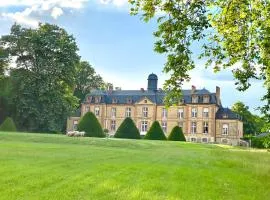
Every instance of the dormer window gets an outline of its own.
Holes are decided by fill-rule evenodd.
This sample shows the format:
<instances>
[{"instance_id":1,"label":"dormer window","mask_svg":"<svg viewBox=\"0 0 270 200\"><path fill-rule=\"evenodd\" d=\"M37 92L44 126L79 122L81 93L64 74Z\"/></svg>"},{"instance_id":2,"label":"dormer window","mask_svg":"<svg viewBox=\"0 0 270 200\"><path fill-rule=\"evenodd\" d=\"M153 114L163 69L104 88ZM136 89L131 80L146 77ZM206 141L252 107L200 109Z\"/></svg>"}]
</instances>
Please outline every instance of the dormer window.
<instances>
[{"instance_id":1,"label":"dormer window","mask_svg":"<svg viewBox=\"0 0 270 200\"><path fill-rule=\"evenodd\" d=\"M224 113L226 114L223 114L223 118L228 118L228 114Z\"/></svg>"},{"instance_id":2,"label":"dormer window","mask_svg":"<svg viewBox=\"0 0 270 200\"><path fill-rule=\"evenodd\" d=\"M101 97L97 96L99 97L95 97L95 103L100 103Z\"/></svg>"},{"instance_id":3,"label":"dormer window","mask_svg":"<svg viewBox=\"0 0 270 200\"><path fill-rule=\"evenodd\" d=\"M198 103L198 96L197 95L193 95L192 98L192 103Z\"/></svg>"},{"instance_id":4,"label":"dormer window","mask_svg":"<svg viewBox=\"0 0 270 200\"><path fill-rule=\"evenodd\" d=\"M117 103L117 99L115 98L113 98L112 101L112 103Z\"/></svg>"},{"instance_id":5,"label":"dormer window","mask_svg":"<svg viewBox=\"0 0 270 200\"><path fill-rule=\"evenodd\" d=\"M209 103L209 97L210 96L207 95L203 96L203 103Z\"/></svg>"},{"instance_id":6,"label":"dormer window","mask_svg":"<svg viewBox=\"0 0 270 200\"><path fill-rule=\"evenodd\" d=\"M128 104L131 104L132 103L132 99L131 98L127 98L127 100L126 100Z\"/></svg>"}]
</instances>

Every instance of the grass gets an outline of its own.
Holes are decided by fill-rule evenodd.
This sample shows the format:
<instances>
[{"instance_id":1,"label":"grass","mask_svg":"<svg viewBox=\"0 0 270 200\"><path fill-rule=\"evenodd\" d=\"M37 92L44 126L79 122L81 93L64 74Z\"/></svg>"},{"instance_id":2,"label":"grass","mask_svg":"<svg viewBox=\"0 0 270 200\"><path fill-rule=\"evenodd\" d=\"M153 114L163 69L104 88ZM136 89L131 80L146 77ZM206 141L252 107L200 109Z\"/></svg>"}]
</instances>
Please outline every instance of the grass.
<instances>
[{"instance_id":1,"label":"grass","mask_svg":"<svg viewBox=\"0 0 270 200\"><path fill-rule=\"evenodd\" d=\"M239 199L270 200L270 153L244 150L237 148L228 148L223 146L161 141L108 139L86 138L71 138L59 135L16 133L8 133L0 132L0 199L28 199L39 199L102 200L127 200L132 199L136 200L145 199L155 200L192 199L227 199Z\"/></svg>"}]
</instances>

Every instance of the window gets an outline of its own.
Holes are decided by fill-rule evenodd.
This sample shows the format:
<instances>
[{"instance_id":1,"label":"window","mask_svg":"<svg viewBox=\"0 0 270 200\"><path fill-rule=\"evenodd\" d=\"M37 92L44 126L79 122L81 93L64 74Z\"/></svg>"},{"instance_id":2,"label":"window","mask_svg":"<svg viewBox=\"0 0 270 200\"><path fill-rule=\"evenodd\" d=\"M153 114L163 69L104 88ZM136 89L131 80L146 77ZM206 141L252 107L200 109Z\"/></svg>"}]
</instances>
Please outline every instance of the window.
<instances>
[{"instance_id":1,"label":"window","mask_svg":"<svg viewBox=\"0 0 270 200\"><path fill-rule=\"evenodd\" d=\"M127 98L127 103L130 104L132 103L132 99L131 98Z\"/></svg>"},{"instance_id":2,"label":"window","mask_svg":"<svg viewBox=\"0 0 270 200\"><path fill-rule=\"evenodd\" d=\"M88 106L86 106L85 109L86 112L89 112L90 111L90 107Z\"/></svg>"},{"instance_id":3,"label":"window","mask_svg":"<svg viewBox=\"0 0 270 200\"><path fill-rule=\"evenodd\" d=\"M191 142L196 142L198 140L195 138L191 138Z\"/></svg>"},{"instance_id":4,"label":"window","mask_svg":"<svg viewBox=\"0 0 270 200\"><path fill-rule=\"evenodd\" d=\"M197 108L192 108L192 117L195 118L197 117Z\"/></svg>"},{"instance_id":5,"label":"window","mask_svg":"<svg viewBox=\"0 0 270 200\"><path fill-rule=\"evenodd\" d=\"M148 117L148 107L143 107L142 109L143 117Z\"/></svg>"},{"instance_id":6,"label":"window","mask_svg":"<svg viewBox=\"0 0 270 200\"><path fill-rule=\"evenodd\" d=\"M209 103L209 96L203 96L203 103Z\"/></svg>"},{"instance_id":7,"label":"window","mask_svg":"<svg viewBox=\"0 0 270 200\"><path fill-rule=\"evenodd\" d=\"M147 103L147 100L145 98L144 103Z\"/></svg>"},{"instance_id":8,"label":"window","mask_svg":"<svg viewBox=\"0 0 270 200\"><path fill-rule=\"evenodd\" d=\"M196 134L197 130L197 126L196 122L192 122L191 125L191 134Z\"/></svg>"},{"instance_id":9,"label":"window","mask_svg":"<svg viewBox=\"0 0 270 200\"><path fill-rule=\"evenodd\" d=\"M95 103L99 103L101 99L101 97L95 97Z\"/></svg>"},{"instance_id":10,"label":"window","mask_svg":"<svg viewBox=\"0 0 270 200\"><path fill-rule=\"evenodd\" d=\"M178 110L178 116L176 116L180 119L183 119L184 117L184 110L185 109L181 108L179 109Z\"/></svg>"},{"instance_id":11,"label":"window","mask_svg":"<svg viewBox=\"0 0 270 200\"><path fill-rule=\"evenodd\" d=\"M209 123L207 122L203 122L203 133L206 134L208 133L209 127Z\"/></svg>"},{"instance_id":12,"label":"window","mask_svg":"<svg viewBox=\"0 0 270 200\"><path fill-rule=\"evenodd\" d=\"M228 128L229 128L228 124L223 124L222 129L222 135L228 135Z\"/></svg>"},{"instance_id":13,"label":"window","mask_svg":"<svg viewBox=\"0 0 270 200\"><path fill-rule=\"evenodd\" d=\"M141 124L141 131L143 132L147 132L148 124L148 122L146 121L142 121Z\"/></svg>"},{"instance_id":14,"label":"window","mask_svg":"<svg viewBox=\"0 0 270 200\"><path fill-rule=\"evenodd\" d=\"M95 115L98 116L100 115L100 108L99 107L95 107Z\"/></svg>"},{"instance_id":15,"label":"window","mask_svg":"<svg viewBox=\"0 0 270 200\"><path fill-rule=\"evenodd\" d=\"M73 122L73 130L77 130L78 122L79 121L75 120Z\"/></svg>"},{"instance_id":16,"label":"window","mask_svg":"<svg viewBox=\"0 0 270 200\"><path fill-rule=\"evenodd\" d=\"M127 117L131 117L131 108L129 107L126 108L126 112L125 116Z\"/></svg>"},{"instance_id":17,"label":"window","mask_svg":"<svg viewBox=\"0 0 270 200\"><path fill-rule=\"evenodd\" d=\"M208 118L209 116L209 109L208 108L204 108L203 111L203 117L204 117Z\"/></svg>"},{"instance_id":18,"label":"window","mask_svg":"<svg viewBox=\"0 0 270 200\"><path fill-rule=\"evenodd\" d=\"M111 117L116 117L116 108L112 108L111 111Z\"/></svg>"},{"instance_id":19,"label":"window","mask_svg":"<svg viewBox=\"0 0 270 200\"><path fill-rule=\"evenodd\" d=\"M162 108L162 118L167 118L167 109L166 108Z\"/></svg>"},{"instance_id":20,"label":"window","mask_svg":"<svg viewBox=\"0 0 270 200\"><path fill-rule=\"evenodd\" d=\"M111 131L115 131L116 129L116 121L115 120L111 120Z\"/></svg>"},{"instance_id":21,"label":"window","mask_svg":"<svg viewBox=\"0 0 270 200\"><path fill-rule=\"evenodd\" d=\"M198 96L194 95L192 97L192 103L198 103Z\"/></svg>"},{"instance_id":22,"label":"window","mask_svg":"<svg viewBox=\"0 0 270 200\"><path fill-rule=\"evenodd\" d=\"M117 103L117 99L115 98L113 98L112 101L112 103Z\"/></svg>"},{"instance_id":23,"label":"window","mask_svg":"<svg viewBox=\"0 0 270 200\"><path fill-rule=\"evenodd\" d=\"M163 121L162 124L162 129L166 134L167 130L167 122Z\"/></svg>"},{"instance_id":24,"label":"window","mask_svg":"<svg viewBox=\"0 0 270 200\"><path fill-rule=\"evenodd\" d=\"M208 138L202 138L202 142L205 143L209 142L208 141Z\"/></svg>"},{"instance_id":25,"label":"window","mask_svg":"<svg viewBox=\"0 0 270 200\"><path fill-rule=\"evenodd\" d=\"M223 118L228 118L228 114L223 114Z\"/></svg>"}]
</instances>

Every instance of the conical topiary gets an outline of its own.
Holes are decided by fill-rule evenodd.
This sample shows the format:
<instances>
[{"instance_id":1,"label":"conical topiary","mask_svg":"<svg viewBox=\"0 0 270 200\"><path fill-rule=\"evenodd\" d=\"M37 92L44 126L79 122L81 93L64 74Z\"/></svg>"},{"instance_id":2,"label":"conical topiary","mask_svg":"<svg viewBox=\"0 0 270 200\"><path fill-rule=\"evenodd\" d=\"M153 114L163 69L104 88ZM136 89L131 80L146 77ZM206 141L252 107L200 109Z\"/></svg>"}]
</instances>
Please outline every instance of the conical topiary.
<instances>
[{"instance_id":1,"label":"conical topiary","mask_svg":"<svg viewBox=\"0 0 270 200\"><path fill-rule=\"evenodd\" d=\"M87 112L81 119L78 124L77 129L79 131L84 131L86 137L105 137L105 135L99 122L95 115L91 112Z\"/></svg>"},{"instance_id":2,"label":"conical topiary","mask_svg":"<svg viewBox=\"0 0 270 200\"><path fill-rule=\"evenodd\" d=\"M17 130L14 122L12 118L8 117L7 117L4 122L0 125L0 131L16 132Z\"/></svg>"},{"instance_id":3,"label":"conical topiary","mask_svg":"<svg viewBox=\"0 0 270 200\"><path fill-rule=\"evenodd\" d=\"M168 135L168 140L175 141L186 141L186 139L182 131L182 128L178 127L180 126L175 126L172 130L169 136Z\"/></svg>"},{"instance_id":4,"label":"conical topiary","mask_svg":"<svg viewBox=\"0 0 270 200\"><path fill-rule=\"evenodd\" d=\"M123 121L117 130L114 136L114 137L119 138L136 139L140 139L140 133L132 119L128 117Z\"/></svg>"},{"instance_id":5,"label":"conical topiary","mask_svg":"<svg viewBox=\"0 0 270 200\"><path fill-rule=\"evenodd\" d=\"M150 128L146 135L145 135L144 139L155 140L166 140L166 137L158 121L155 121Z\"/></svg>"}]
</instances>

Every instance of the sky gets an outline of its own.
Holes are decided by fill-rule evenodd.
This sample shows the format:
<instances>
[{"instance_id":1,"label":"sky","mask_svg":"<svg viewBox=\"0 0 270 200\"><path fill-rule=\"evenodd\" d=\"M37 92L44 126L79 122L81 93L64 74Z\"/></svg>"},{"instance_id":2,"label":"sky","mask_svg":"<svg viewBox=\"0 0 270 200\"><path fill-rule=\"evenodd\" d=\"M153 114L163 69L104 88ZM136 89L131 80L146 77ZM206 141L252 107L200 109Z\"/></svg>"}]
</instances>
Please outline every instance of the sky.
<instances>
[{"instance_id":1,"label":"sky","mask_svg":"<svg viewBox=\"0 0 270 200\"><path fill-rule=\"evenodd\" d=\"M155 19L148 23L144 23L139 16L130 16L127 0L0 0L0 36L10 33L10 28L15 22L27 27L37 27L39 22L56 24L65 29L76 38L76 40L82 60L88 61L103 78L107 82L113 83L114 87L120 87L123 89L134 89L147 88L147 78L150 73L154 73L158 75L159 79L158 87L162 89L164 81L170 76L161 72L166 61L166 57L153 51L155 39L152 33L158 28ZM237 101L241 101L248 105L252 112L259 113L255 109L263 104L260 100L265 92L262 82L256 81L252 81L252 86L246 92L240 92L236 90L235 82L230 70L224 70L216 74L211 68L205 69L203 60L195 59L196 68L190 72L191 77L191 81L184 84L183 89L189 89L193 84L199 89L205 88L214 93L217 85L221 88L221 93L222 103L224 107L230 107ZM194 45L192 49L195 55L199 52L198 46Z\"/></svg>"}]
</instances>

